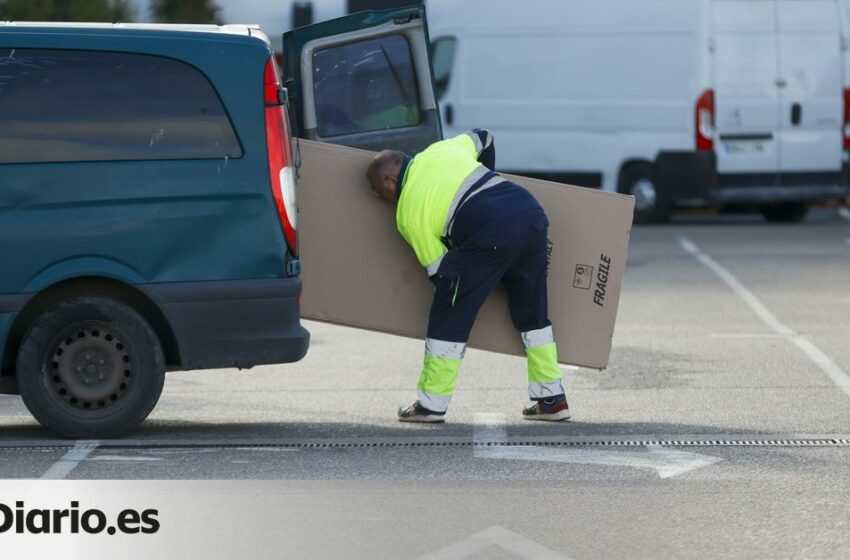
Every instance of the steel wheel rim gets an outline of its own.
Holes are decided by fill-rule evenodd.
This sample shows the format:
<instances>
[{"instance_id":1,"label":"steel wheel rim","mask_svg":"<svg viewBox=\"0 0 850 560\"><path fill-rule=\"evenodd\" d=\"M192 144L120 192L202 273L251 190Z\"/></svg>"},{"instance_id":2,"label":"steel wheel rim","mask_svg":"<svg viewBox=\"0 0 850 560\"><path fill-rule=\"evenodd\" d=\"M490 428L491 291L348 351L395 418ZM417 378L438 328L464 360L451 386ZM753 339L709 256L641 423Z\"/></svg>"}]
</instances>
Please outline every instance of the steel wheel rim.
<instances>
[{"instance_id":1,"label":"steel wheel rim","mask_svg":"<svg viewBox=\"0 0 850 560\"><path fill-rule=\"evenodd\" d=\"M47 377L46 382L54 398L61 402L63 406L78 415L93 417L105 416L112 413L126 401L126 396L135 386L134 380L135 352L128 344L129 338L113 325L100 321L81 321L63 330L52 342L45 357L44 371Z\"/></svg>"}]
</instances>

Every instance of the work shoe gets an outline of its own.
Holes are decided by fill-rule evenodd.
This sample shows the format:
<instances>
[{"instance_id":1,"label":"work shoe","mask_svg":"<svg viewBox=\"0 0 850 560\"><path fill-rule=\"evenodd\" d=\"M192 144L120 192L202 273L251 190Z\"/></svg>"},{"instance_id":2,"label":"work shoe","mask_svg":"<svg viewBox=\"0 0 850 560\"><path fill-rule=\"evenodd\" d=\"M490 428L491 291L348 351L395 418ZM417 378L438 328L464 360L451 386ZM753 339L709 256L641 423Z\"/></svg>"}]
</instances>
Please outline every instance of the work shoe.
<instances>
[{"instance_id":1,"label":"work shoe","mask_svg":"<svg viewBox=\"0 0 850 560\"><path fill-rule=\"evenodd\" d=\"M439 412L433 411L424 407L417 401L409 406L400 408L398 412L398 420L402 422L435 423L443 423L445 420L445 412Z\"/></svg>"},{"instance_id":2,"label":"work shoe","mask_svg":"<svg viewBox=\"0 0 850 560\"><path fill-rule=\"evenodd\" d=\"M524 409L522 413L524 419L530 420L551 421L560 421L567 420L571 418L569 407L565 397L563 395L558 398L538 400L531 406Z\"/></svg>"}]
</instances>

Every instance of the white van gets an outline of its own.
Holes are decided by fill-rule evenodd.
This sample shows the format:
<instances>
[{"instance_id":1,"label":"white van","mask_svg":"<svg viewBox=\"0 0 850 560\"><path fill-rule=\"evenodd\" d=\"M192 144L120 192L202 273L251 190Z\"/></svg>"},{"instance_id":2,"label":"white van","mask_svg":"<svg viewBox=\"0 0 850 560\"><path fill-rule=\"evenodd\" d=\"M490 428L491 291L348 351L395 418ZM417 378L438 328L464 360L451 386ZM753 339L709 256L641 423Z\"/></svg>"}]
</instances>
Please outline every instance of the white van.
<instances>
[{"instance_id":1,"label":"white van","mask_svg":"<svg viewBox=\"0 0 850 560\"><path fill-rule=\"evenodd\" d=\"M636 195L638 221L663 221L676 206L757 205L769 221L799 221L812 201L847 197L850 125L850 57L846 57L850 0L475 0L427 0L433 62L445 137L479 125L492 129L498 144L497 165L502 170Z\"/></svg>"}]
</instances>

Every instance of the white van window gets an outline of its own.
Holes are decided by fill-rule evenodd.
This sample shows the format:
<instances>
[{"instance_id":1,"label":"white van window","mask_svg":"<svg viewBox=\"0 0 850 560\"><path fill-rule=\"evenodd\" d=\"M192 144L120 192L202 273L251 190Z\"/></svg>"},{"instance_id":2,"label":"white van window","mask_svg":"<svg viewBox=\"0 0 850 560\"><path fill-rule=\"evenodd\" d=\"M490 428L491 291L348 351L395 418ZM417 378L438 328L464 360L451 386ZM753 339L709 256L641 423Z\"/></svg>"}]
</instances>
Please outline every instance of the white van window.
<instances>
[{"instance_id":1,"label":"white van window","mask_svg":"<svg viewBox=\"0 0 850 560\"><path fill-rule=\"evenodd\" d=\"M443 97L448 87L451 76L454 59L456 40L454 37L442 37L432 42L431 57L435 86L435 93L438 100Z\"/></svg>"},{"instance_id":2,"label":"white van window","mask_svg":"<svg viewBox=\"0 0 850 560\"><path fill-rule=\"evenodd\" d=\"M318 134L323 138L388 129L394 129L418 125L421 121L419 96L410 46L406 38L400 35L392 35L329 48L315 52L313 56L313 78Z\"/></svg>"}]
</instances>

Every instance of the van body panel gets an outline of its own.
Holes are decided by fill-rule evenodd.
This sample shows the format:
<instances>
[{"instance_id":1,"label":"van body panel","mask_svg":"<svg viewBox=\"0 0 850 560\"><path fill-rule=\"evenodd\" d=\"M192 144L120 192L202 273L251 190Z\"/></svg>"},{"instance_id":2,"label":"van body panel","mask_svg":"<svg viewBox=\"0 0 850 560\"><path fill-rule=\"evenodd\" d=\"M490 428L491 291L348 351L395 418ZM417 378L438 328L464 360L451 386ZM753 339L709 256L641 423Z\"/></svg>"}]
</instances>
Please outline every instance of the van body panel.
<instances>
[{"instance_id":1,"label":"van body panel","mask_svg":"<svg viewBox=\"0 0 850 560\"><path fill-rule=\"evenodd\" d=\"M842 83L842 41L838 6L834 0L782 0L777 3L778 29L779 74L785 86L781 88L779 137L780 141L779 172L824 171L838 172L841 168L843 144L842 137L843 104Z\"/></svg>"},{"instance_id":2,"label":"van body panel","mask_svg":"<svg viewBox=\"0 0 850 560\"><path fill-rule=\"evenodd\" d=\"M713 4L714 54L715 127L716 131L715 149L718 155L718 173L775 172L779 164L779 142L777 135L779 124L779 90L776 83L778 76L775 8L772 2L752 2L745 0L715 0Z\"/></svg>"},{"instance_id":3,"label":"van body panel","mask_svg":"<svg viewBox=\"0 0 850 560\"><path fill-rule=\"evenodd\" d=\"M266 195L259 190L263 176L253 174L247 161L196 161L104 162L61 164L16 164L0 166L0 182L7 207L0 212L0 250L20 264L0 278L0 293L37 290L63 278L69 262L97 258L100 262L121 263L133 270L136 281L158 282L276 277L284 276L285 247L279 225L268 219L272 209Z\"/></svg>"},{"instance_id":4,"label":"van body panel","mask_svg":"<svg viewBox=\"0 0 850 560\"><path fill-rule=\"evenodd\" d=\"M840 14L838 19L842 35L842 50L844 54L842 62L842 82L845 89L850 83L850 58L847 54L850 49L850 0L839 0L839 8Z\"/></svg>"},{"instance_id":5,"label":"van body panel","mask_svg":"<svg viewBox=\"0 0 850 560\"><path fill-rule=\"evenodd\" d=\"M28 295L33 295L58 283L76 278L93 277L103 278L127 284L139 284L145 282L145 276L130 263L130 255L112 256L101 255L99 256L71 256L51 264L31 276L21 290L21 294ZM62 226L67 228L68 224L63 221L60 226L54 228L52 223L42 228L47 231L61 236ZM21 263L22 267L38 264L35 260L23 259ZM58 237L36 238L36 242L50 242ZM72 246L80 240L73 235L68 244ZM10 271L13 277L15 271ZM25 241L32 240L32 236ZM32 223L38 223L36 219Z\"/></svg>"},{"instance_id":6,"label":"van body panel","mask_svg":"<svg viewBox=\"0 0 850 560\"><path fill-rule=\"evenodd\" d=\"M842 104L841 66L843 57L839 5L835 0L746 2L741 0L713 0L715 90L717 102L716 120L719 184L715 199L736 200L770 199L770 188L775 188L776 200L809 200L842 196Z\"/></svg>"}]
</instances>

